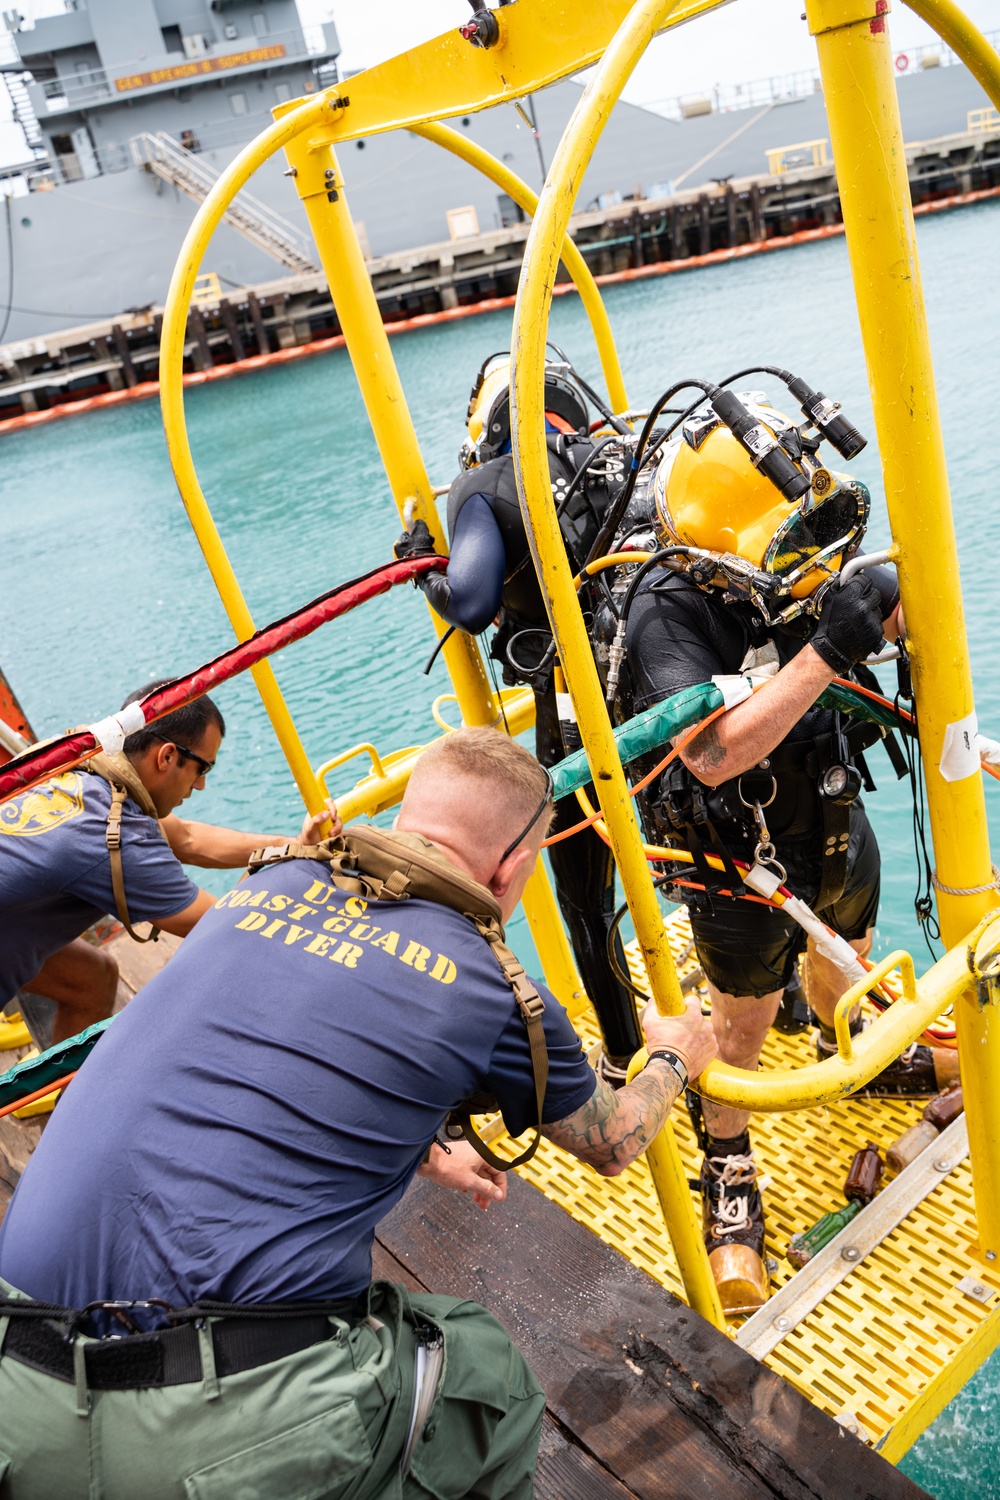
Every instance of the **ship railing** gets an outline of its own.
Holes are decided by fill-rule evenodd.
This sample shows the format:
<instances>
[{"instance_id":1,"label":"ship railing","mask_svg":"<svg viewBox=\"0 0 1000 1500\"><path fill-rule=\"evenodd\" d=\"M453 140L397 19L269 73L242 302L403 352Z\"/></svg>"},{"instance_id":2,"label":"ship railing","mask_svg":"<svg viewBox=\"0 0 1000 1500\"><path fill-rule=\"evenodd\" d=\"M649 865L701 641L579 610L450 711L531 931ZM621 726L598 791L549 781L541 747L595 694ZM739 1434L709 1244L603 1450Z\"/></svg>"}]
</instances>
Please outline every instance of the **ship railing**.
<instances>
[{"instance_id":1,"label":"ship railing","mask_svg":"<svg viewBox=\"0 0 1000 1500\"><path fill-rule=\"evenodd\" d=\"M819 70L800 70L792 73L757 79L737 84L720 84L697 95L670 96L643 101L642 107L676 120L703 113L730 112L805 98L823 91ZM894 65L897 75L901 77L938 67L964 65L961 57L940 40L894 53ZM995 49L1000 50L1000 30L982 33Z\"/></svg>"},{"instance_id":2,"label":"ship railing","mask_svg":"<svg viewBox=\"0 0 1000 1500\"><path fill-rule=\"evenodd\" d=\"M193 150L186 148L165 132L150 133L144 132L132 138L129 145L133 162L177 186L201 203L207 198L219 182L219 174ZM293 270L304 274L316 269L306 240L288 220L245 191L227 208L226 219L244 235Z\"/></svg>"},{"instance_id":3,"label":"ship railing","mask_svg":"<svg viewBox=\"0 0 1000 1500\"><path fill-rule=\"evenodd\" d=\"M82 69L72 74L45 81L37 87L47 111L53 113L114 99L134 98L138 93L177 87L179 82L198 82L202 77L217 80L241 77L270 60L277 66L328 56L331 49L323 25L295 28L262 36L246 37L214 46L203 55L191 58L176 54L165 55L158 67L131 64L110 68ZM270 48L282 50L269 60L258 55ZM177 72L190 66L192 71L185 77ZM241 57L253 59L242 63L230 61Z\"/></svg>"}]
</instances>

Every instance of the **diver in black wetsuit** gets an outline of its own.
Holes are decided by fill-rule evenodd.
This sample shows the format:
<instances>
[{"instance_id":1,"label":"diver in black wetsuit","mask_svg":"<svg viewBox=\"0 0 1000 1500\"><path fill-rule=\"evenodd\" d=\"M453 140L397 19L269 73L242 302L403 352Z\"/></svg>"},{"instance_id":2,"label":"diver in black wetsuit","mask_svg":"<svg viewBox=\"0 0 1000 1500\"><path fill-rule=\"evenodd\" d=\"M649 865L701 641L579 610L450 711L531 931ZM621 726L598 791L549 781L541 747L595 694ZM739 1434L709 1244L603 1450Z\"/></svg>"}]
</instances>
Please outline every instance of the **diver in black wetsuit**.
<instances>
[{"instance_id":1,"label":"diver in black wetsuit","mask_svg":"<svg viewBox=\"0 0 1000 1500\"><path fill-rule=\"evenodd\" d=\"M563 744L551 664L546 659L552 636L519 507L510 442L510 363L507 351L484 362L471 393L468 415L469 436L460 456L464 468L449 491L447 510L450 551L448 573L426 575L418 584L437 613L450 624L475 636L497 621L490 654L502 663L505 683L530 682L536 698L536 757L549 767L580 743ZM613 1084L623 1083L628 1062L642 1043L635 1003L612 970L607 953L607 933L614 910L614 863L607 846L589 829L549 849L557 896L567 926L583 986L597 1014L603 1037L602 1075ZM588 433L588 402L563 363L546 367L545 405L550 477L568 555L574 571L582 565L600 529L610 500L623 482L622 464L597 453ZM395 545L398 558L431 548L430 534L420 521ZM575 801L559 801L553 833L579 820Z\"/></svg>"},{"instance_id":2,"label":"diver in black wetsuit","mask_svg":"<svg viewBox=\"0 0 1000 1500\"><path fill-rule=\"evenodd\" d=\"M848 983L840 969L787 911L750 900L734 860L783 883L861 956L870 948L879 902L879 851L858 792L873 788L862 753L882 737L876 726L818 703L835 677L864 681L864 660L900 630L898 586L893 568L871 567L845 579L841 571L855 556L867 524L870 498L864 485L816 460L819 440L775 410L760 392L738 395L758 459L777 447L800 490L792 499L754 462L728 422L709 409L657 444L655 463L632 493L613 552L629 548L649 557L648 572L632 568L616 582L595 620L599 663L611 638L625 642L625 663L615 709L625 719L698 684L714 681L722 690L727 709L690 742L637 800L651 841L681 848L695 859L666 872L687 883L671 897L688 905L696 951L707 980L721 1060L753 1070L781 997L804 951L804 983L818 1023L817 1048L821 1059L835 1054L834 1011ZM763 1206L745 1110L690 1098L705 1157L700 1178L705 1242L723 1306L730 1313L753 1311L768 1297ZM954 1056L916 1045L858 1092L871 1095L927 1096L954 1078ZM710 868L709 855L728 863L725 872ZM746 674L763 684L751 696ZM855 1011L851 1031L863 1025Z\"/></svg>"}]
</instances>

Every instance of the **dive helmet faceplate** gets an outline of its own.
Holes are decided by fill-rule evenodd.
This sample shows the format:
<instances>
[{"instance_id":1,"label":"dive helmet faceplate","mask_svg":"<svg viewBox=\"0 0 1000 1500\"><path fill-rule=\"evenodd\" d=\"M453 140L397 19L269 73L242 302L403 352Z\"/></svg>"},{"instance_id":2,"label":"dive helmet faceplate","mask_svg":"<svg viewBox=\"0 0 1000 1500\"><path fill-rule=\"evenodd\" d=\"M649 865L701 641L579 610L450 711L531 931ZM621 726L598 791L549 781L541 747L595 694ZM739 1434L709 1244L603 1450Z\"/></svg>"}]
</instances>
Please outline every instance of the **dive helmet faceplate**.
<instances>
[{"instance_id":1,"label":"dive helmet faceplate","mask_svg":"<svg viewBox=\"0 0 1000 1500\"><path fill-rule=\"evenodd\" d=\"M811 475L811 488L799 501L787 502L754 463L729 430L712 413L689 420L666 446L656 470L653 488L657 534L663 546L678 544L740 559L758 573L776 580L766 591L780 594L785 601L807 599L858 550L867 524L871 498L866 486L848 475L834 472L807 456L802 461ZM777 437L794 429L794 424L769 405L759 392L740 397L757 420ZM724 568L712 577L712 585L728 585Z\"/></svg>"},{"instance_id":2,"label":"dive helmet faceplate","mask_svg":"<svg viewBox=\"0 0 1000 1500\"><path fill-rule=\"evenodd\" d=\"M480 368L471 391L467 415L468 436L462 446L459 456L462 469L468 469L495 457L511 437L510 396L511 362L509 351L502 351L489 357ZM550 362L545 367L545 412L556 416L569 430L587 432L589 415L586 399L573 381L564 365Z\"/></svg>"}]
</instances>

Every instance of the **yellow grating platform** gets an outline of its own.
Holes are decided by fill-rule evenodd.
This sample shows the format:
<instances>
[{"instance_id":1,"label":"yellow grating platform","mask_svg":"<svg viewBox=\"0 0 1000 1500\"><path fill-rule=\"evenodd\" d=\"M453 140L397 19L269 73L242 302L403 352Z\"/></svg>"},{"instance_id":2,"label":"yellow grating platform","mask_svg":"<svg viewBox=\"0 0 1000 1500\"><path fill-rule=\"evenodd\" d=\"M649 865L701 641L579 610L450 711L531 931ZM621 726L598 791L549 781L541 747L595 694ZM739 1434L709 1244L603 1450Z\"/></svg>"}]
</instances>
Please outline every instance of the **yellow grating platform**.
<instances>
[{"instance_id":1,"label":"yellow grating platform","mask_svg":"<svg viewBox=\"0 0 1000 1500\"><path fill-rule=\"evenodd\" d=\"M767 1356L766 1362L832 1417L848 1412L859 1421L859 1431L896 1461L1000 1341L1000 1301L985 1307L958 1290L957 1283L968 1274L1000 1294L1000 1273L978 1260L968 1160L940 1184L881 1245ZM854 1153L872 1139L883 1151L920 1116L923 1101L859 1100L780 1115L754 1115L751 1126L758 1163L772 1181L764 1196L774 1292L795 1273L784 1256L790 1237L844 1203L843 1182ZM545 1140L530 1163L518 1170L551 1199L678 1296L684 1292L648 1169L642 1158L618 1178L603 1179ZM762 1067L792 1067L815 1059L811 1032L788 1036L772 1031L764 1050ZM666 923L681 975L695 967L686 917L681 911ZM697 1176L700 1156L683 1106L672 1115L684 1163L691 1177ZM598 1039L597 1024L586 1014L576 1023L586 1047ZM639 958L630 948L629 961L636 983L645 982Z\"/></svg>"}]
</instances>

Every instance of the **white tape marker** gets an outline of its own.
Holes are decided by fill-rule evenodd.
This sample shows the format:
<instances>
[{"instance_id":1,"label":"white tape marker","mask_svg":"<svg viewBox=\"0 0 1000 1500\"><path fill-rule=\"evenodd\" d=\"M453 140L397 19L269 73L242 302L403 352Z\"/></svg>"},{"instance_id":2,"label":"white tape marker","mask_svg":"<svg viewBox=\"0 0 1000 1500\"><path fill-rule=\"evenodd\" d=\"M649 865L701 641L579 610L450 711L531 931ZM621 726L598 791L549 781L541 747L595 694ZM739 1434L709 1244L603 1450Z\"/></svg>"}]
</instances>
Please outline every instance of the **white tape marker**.
<instances>
[{"instance_id":1,"label":"white tape marker","mask_svg":"<svg viewBox=\"0 0 1000 1500\"><path fill-rule=\"evenodd\" d=\"M104 753L109 755L118 753L122 750L125 738L143 728L146 722L141 704L137 702L128 705L117 713L88 726L90 733L94 736Z\"/></svg>"}]
</instances>

